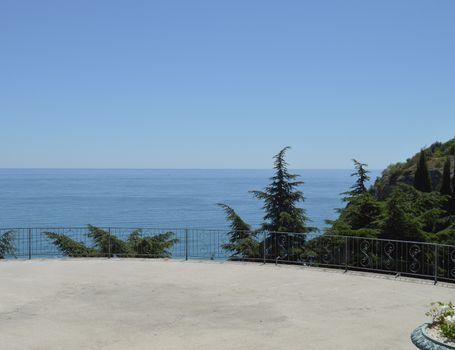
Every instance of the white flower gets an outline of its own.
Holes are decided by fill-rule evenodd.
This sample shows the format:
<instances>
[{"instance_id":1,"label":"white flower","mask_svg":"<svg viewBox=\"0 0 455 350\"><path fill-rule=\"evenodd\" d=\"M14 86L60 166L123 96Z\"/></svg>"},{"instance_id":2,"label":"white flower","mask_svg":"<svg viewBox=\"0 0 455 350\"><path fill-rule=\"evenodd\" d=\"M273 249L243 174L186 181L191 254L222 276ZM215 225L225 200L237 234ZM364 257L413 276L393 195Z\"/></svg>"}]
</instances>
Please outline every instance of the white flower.
<instances>
[{"instance_id":1,"label":"white flower","mask_svg":"<svg viewBox=\"0 0 455 350\"><path fill-rule=\"evenodd\" d=\"M450 309L449 305L445 304L441 306L440 309L440 310L442 313Z\"/></svg>"},{"instance_id":2,"label":"white flower","mask_svg":"<svg viewBox=\"0 0 455 350\"><path fill-rule=\"evenodd\" d=\"M453 315L445 317L445 319L446 323L450 326L455 325L455 315Z\"/></svg>"}]
</instances>

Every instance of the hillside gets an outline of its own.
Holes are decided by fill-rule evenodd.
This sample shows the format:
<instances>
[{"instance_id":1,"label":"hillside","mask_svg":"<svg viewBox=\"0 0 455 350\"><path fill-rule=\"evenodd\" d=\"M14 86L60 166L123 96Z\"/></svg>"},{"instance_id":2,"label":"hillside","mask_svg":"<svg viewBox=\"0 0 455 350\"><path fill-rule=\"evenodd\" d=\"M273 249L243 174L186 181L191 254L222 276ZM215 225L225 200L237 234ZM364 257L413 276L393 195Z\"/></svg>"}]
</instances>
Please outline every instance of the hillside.
<instances>
[{"instance_id":1,"label":"hillside","mask_svg":"<svg viewBox=\"0 0 455 350\"><path fill-rule=\"evenodd\" d=\"M382 176L378 178L373 186L374 193L378 199L383 200L388 197L394 185L399 183L412 184L414 179L414 175L419 155L417 152L416 154L404 162L391 165L383 172ZM447 156L455 157L455 138L454 138L444 143L436 142L429 147L425 148L432 184L434 190L439 190L441 183L442 173L444 162Z\"/></svg>"}]
</instances>

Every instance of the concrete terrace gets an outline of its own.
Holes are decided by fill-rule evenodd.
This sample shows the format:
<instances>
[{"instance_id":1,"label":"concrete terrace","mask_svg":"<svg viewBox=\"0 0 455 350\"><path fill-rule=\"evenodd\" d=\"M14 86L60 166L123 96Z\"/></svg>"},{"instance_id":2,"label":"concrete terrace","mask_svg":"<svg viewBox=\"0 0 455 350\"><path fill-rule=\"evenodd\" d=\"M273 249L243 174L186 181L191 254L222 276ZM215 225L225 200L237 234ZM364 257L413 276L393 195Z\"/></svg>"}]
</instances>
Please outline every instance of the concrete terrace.
<instances>
[{"instance_id":1,"label":"concrete terrace","mask_svg":"<svg viewBox=\"0 0 455 350\"><path fill-rule=\"evenodd\" d=\"M414 280L397 280L377 275L346 273L334 270L326 271L296 266L282 266L227 262L124 259L70 259L60 260L0 261L0 348L9 350L22 349L46 350L59 349L258 349L264 350L279 349L371 349L414 349L409 339L410 333L415 327L424 322L427 306L431 301L455 299L455 289L448 286L434 286L429 282Z\"/></svg>"}]
</instances>

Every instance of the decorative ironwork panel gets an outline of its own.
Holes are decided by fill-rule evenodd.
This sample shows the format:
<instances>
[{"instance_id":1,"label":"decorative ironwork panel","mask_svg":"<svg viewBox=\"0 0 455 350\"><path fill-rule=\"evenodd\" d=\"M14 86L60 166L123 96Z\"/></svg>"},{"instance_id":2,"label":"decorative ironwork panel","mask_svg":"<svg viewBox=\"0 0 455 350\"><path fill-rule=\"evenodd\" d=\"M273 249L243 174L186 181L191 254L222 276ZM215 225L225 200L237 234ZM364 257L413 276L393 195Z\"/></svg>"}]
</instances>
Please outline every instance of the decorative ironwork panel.
<instances>
[{"instance_id":1,"label":"decorative ironwork panel","mask_svg":"<svg viewBox=\"0 0 455 350\"><path fill-rule=\"evenodd\" d=\"M370 251L371 244L370 241L366 240L365 240L360 243L360 251L362 255L360 259L360 265L363 267L369 267L371 262Z\"/></svg>"},{"instance_id":2,"label":"decorative ironwork panel","mask_svg":"<svg viewBox=\"0 0 455 350\"><path fill-rule=\"evenodd\" d=\"M409 254L412 260L409 266L409 270L413 273L418 273L421 267L421 264L417 258L418 256L421 252L421 248L417 244L413 244L410 248L409 250Z\"/></svg>"},{"instance_id":3,"label":"decorative ironwork panel","mask_svg":"<svg viewBox=\"0 0 455 350\"><path fill-rule=\"evenodd\" d=\"M391 242L387 242L384 247L384 252L385 256L384 267L389 270L393 269L394 261L393 254L395 250L395 244Z\"/></svg>"}]
</instances>

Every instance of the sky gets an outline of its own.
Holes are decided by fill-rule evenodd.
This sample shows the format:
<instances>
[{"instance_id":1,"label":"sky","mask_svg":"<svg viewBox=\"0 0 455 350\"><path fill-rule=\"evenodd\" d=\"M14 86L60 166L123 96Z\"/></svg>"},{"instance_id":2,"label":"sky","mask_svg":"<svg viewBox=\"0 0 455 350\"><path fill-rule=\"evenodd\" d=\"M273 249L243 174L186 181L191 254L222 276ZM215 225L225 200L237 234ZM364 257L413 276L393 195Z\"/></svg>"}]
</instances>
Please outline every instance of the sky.
<instances>
[{"instance_id":1,"label":"sky","mask_svg":"<svg viewBox=\"0 0 455 350\"><path fill-rule=\"evenodd\" d=\"M0 6L0 167L163 168L270 168L272 156L285 146L292 146L288 159L293 168L318 169L351 168L351 158L357 158L374 169L381 169L394 162L402 161L433 141L445 141L455 136L455 0L384 0L376 1L354 0L161 0L77 0L1 0Z\"/></svg>"}]
</instances>

